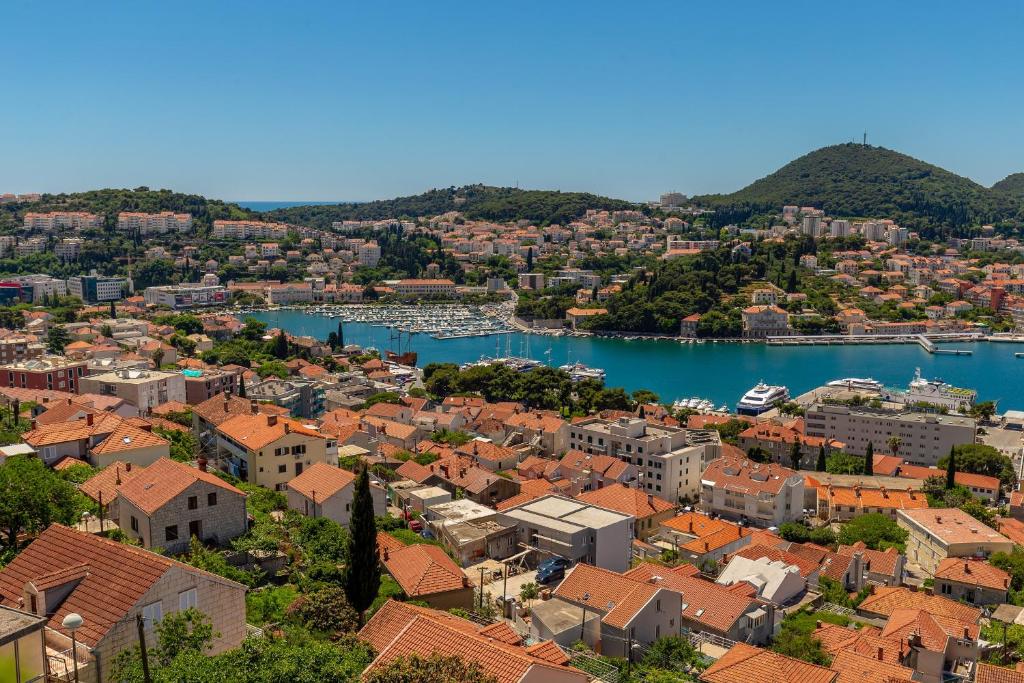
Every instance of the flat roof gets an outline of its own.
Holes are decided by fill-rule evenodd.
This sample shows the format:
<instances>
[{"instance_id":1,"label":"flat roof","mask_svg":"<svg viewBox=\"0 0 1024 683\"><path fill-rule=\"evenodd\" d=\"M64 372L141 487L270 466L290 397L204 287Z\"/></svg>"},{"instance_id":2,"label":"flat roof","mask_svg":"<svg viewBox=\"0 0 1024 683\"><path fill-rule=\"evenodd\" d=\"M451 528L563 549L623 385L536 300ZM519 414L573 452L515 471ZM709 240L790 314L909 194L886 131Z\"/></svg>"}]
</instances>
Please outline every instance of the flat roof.
<instances>
[{"instance_id":1,"label":"flat roof","mask_svg":"<svg viewBox=\"0 0 1024 683\"><path fill-rule=\"evenodd\" d=\"M598 529L633 518L628 515L602 507L554 495L548 495L503 512L525 521L532 521L552 529L556 529L571 533L582 528Z\"/></svg>"},{"instance_id":2,"label":"flat roof","mask_svg":"<svg viewBox=\"0 0 1024 683\"><path fill-rule=\"evenodd\" d=\"M897 514L910 520L934 537L947 544L982 543L1000 543L1011 544L1010 540L995 530L982 523L959 508L945 508L941 509L923 509L899 510Z\"/></svg>"}]
</instances>

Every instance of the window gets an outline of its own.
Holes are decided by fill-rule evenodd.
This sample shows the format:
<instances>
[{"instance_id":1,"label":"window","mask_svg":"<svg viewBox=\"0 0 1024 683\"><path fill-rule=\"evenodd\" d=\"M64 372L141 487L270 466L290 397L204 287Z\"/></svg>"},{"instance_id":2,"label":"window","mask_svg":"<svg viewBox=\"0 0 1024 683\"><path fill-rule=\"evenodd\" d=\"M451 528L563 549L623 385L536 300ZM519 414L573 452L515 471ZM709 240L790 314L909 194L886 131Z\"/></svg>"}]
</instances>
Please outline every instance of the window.
<instances>
[{"instance_id":1,"label":"window","mask_svg":"<svg viewBox=\"0 0 1024 683\"><path fill-rule=\"evenodd\" d=\"M137 518L135 516L131 516L130 521L130 526L133 532L139 532L139 526Z\"/></svg>"},{"instance_id":2,"label":"window","mask_svg":"<svg viewBox=\"0 0 1024 683\"><path fill-rule=\"evenodd\" d=\"M185 610L191 608L195 608L197 605L197 592L196 588L192 588L179 593L179 610Z\"/></svg>"},{"instance_id":3,"label":"window","mask_svg":"<svg viewBox=\"0 0 1024 683\"><path fill-rule=\"evenodd\" d=\"M207 496L207 500L208 506L217 506L217 492L210 492Z\"/></svg>"},{"instance_id":4,"label":"window","mask_svg":"<svg viewBox=\"0 0 1024 683\"><path fill-rule=\"evenodd\" d=\"M178 540L178 529L177 525L170 525L165 528L165 541L174 541Z\"/></svg>"},{"instance_id":5,"label":"window","mask_svg":"<svg viewBox=\"0 0 1024 683\"><path fill-rule=\"evenodd\" d=\"M162 603L158 601L143 607L143 617L147 628L161 621L162 619Z\"/></svg>"},{"instance_id":6,"label":"window","mask_svg":"<svg viewBox=\"0 0 1024 683\"><path fill-rule=\"evenodd\" d=\"M196 510L198 507L198 500L197 496L189 496L187 500L187 510Z\"/></svg>"},{"instance_id":7,"label":"window","mask_svg":"<svg viewBox=\"0 0 1024 683\"><path fill-rule=\"evenodd\" d=\"M286 473L287 471L287 466L283 464L278 466L278 473Z\"/></svg>"}]
</instances>

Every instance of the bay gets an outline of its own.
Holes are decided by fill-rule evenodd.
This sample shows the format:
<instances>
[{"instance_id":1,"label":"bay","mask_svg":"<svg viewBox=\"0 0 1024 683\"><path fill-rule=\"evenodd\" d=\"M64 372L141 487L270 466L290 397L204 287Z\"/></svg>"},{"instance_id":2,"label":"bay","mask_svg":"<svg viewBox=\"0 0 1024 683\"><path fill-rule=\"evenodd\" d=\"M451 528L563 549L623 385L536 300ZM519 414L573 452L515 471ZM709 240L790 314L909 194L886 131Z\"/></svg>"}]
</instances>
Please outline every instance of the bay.
<instances>
[{"instance_id":1,"label":"bay","mask_svg":"<svg viewBox=\"0 0 1024 683\"><path fill-rule=\"evenodd\" d=\"M919 366L923 376L978 390L980 400L997 400L999 409L1024 409L1024 359L1016 359L1013 352L1024 350L1024 344L983 342L944 344L939 347L973 350L972 356L931 355L917 345L871 345L788 347L733 343L682 344L671 340L628 340L594 337L552 337L518 334L438 340L424 334L412 334L410 348L418 353L420 367L432 362L464 363L507 352L536 359L557 366L573 361L606 370L606 385L623 387L629 391L644 388L656 392L665 403L679 398L702 397L733 409L737 400L759 380L787 386L794 397L832 380L848 377L872 378L892 387L905 388ZM337 329L338 320L297 310L278 310L252 314L255 318L296 335L309 335L322 340ZM396 347L387 328L358 323L344 323L345 342L385 350ZM404 336L402 350L410 343Z\"/></svg>"}]
</instances>

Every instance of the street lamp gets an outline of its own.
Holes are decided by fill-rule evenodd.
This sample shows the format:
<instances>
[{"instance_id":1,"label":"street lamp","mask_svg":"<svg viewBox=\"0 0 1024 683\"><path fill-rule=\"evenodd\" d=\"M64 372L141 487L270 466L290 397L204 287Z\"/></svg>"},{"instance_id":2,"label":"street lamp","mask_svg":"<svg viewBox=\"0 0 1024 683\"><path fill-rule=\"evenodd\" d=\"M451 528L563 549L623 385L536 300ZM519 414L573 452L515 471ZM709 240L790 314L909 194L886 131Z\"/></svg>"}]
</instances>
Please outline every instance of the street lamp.
<instances>
[{"instance_id":1,"label":"street lamp","mask_svg":"<svg viewBox=\"0 0 1024 683\"><path fill-rule=\"evenodd\" d=\"M72 641L72 652L75 683L78 683L79 679L77 656L77 643L75 633L83 624L84 620L78 613L70 613L63 618L62 626L70 632Z\"/></svg>"}]
</instances>

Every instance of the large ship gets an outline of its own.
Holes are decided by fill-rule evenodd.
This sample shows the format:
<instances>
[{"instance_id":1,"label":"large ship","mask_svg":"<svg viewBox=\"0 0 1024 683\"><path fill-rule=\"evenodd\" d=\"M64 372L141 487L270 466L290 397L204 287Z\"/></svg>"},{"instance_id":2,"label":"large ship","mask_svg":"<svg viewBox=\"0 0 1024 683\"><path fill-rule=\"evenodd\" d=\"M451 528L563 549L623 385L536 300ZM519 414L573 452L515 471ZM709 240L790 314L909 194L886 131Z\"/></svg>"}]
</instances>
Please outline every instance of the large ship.
<instances>
[{"instance_id":1,"label":"large ship","mask_svg":"<svg viewBox=\"0 0 1024 683\"><path fill-rule=\"evenodd\" d=\"M972 389L961 388L953 386L939 379L929 380L922 377L920 368L916 368L914 377L911 381L907 391L902 394L903 403L910 405L923 403L933 405L942 406L950 410L965 412L973 405L977 397L977 392Z\"/></svg>"},{"instance_id":2,"label":"large ship","mask_svg":"<svg viewBox=\"0 0 1024 683\"><path fill-rule=\"evenodd\" d=\"M604 383L606 372L602 369L589 367L577 361L576 363L566 364L558 368L568 373L573 381L580 381L584 379L593 379Z\"/></svg>"},{"instance_id":3,"label":"large ship","mask_svg":"<svg viewBox=\"0 0 1024 683\"><path fill-rule=\"evenodd\" d=\"M757 416L773 408L778 401L786 402L789 398L789 392L787 387L783 386L768 385L760 381L756 386L744 394L736 406L737 414Z\"/></svg>"}]
</instances>

